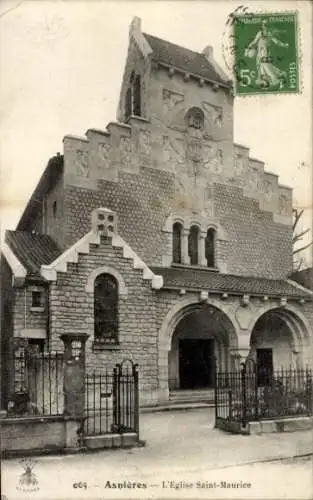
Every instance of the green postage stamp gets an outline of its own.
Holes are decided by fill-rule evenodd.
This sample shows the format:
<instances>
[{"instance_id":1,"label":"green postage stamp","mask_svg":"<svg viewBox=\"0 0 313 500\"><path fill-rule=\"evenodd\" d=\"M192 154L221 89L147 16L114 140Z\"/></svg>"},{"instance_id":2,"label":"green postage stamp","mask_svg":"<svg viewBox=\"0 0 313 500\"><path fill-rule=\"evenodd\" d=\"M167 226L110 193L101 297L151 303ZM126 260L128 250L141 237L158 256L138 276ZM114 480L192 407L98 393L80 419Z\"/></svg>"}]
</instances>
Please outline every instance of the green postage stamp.
<instances>
[{"instance_id":1,"label":"green postage stamp","mask_svg":"<svg viewBox=\"0 0 313 500\"><path fill-rule=\"evenodd\" d=\"M254 14L248 13L235 15L233 25L234 50L235 62L234 67L235 77L236 95L243 95L277 93L299 93L299 72L297 38L297 14L293 12L285 13L272 13Z\"/></svg>"}]
</instances>

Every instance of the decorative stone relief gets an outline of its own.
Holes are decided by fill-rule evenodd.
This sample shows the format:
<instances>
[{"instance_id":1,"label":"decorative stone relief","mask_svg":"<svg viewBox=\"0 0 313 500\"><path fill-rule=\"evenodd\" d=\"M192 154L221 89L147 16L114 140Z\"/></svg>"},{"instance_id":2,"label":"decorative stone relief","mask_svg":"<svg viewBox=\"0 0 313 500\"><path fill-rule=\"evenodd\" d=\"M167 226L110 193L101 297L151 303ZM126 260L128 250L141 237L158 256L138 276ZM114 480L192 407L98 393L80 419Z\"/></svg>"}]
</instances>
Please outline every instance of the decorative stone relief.
<instances>
[{"instance_id":1,"label":"decorative stone relief","mask_svg":"<svg viewBox=\"0 0 313 500\"><path fill-rule=\"evenodd\" d=\"M120 142L120 158L121 162L123 165L132 163L133 149L133 144L130 138L125 137L121 137Z\"/></svg>"},{"instance_id":2,"label":"decorative stone relief","mask_svg":"<svg viewBox=\"0 0 313 500\"><path fill-rule=\"evenodd\" d=\"M258 190L259 184L259 174L258 170L254 168L250 168L249 171L249 175L248 186L251 191L255 191Z\"/></svg>"},{"instance_id":3,"label":"decorative stone relief","mask_svg":"<svg viewBox=\"0 0 313 500\"><path fill-rule=\"evenodd\" d=\"M163 89L163 99L164 109L165 113L171 112L173 108L179 103L184 101L184 97L182 94L176 93L172 91L167 89Z\"/></svg>"},{"instance_id":4,"label":"decorative stone relief","mask_svg":"<svg viewBox=\"0 0 313 500\"><path fill-rule=\"evenodd\" d=\"M267 201L271 201L273 198L274 192L273 194L272 184L270 181L266 180L264 180L263 184L263 188L264 196Z\"/></svg>"},{"instance_id":5,"label":"decorative stone relief","mask_svg":"<svg viewBox=\"0 0 313 500\"><path fill-rule=\"evenodd\" d=\"M290 216L291 214L291 204L287 196L283 195L280 195L279 198L279 214L283 216Z\"/></svg>"},{"instance_id":6,"label":"decorative stone relief","mask_svg":"<svg viewBox=\"0 0 313 500\"><path fill-rule=\"evenodd\" d=\"M185 162L186 153L185 152L185 145L182 139L171 139L167 136L163 136L163 161L166 163L177 164L175 163L182 164Z\"/></svg>"},{"instance_id":7,"label":"decorative stone relief","mask_svg":"<svg viewBox=\"0 0 313 500\"><path fill-rule=\"evenodd\" d=\"M234 160L234 171L237 176L241 176L244 172L244 160L241 154L239 153L235 153Z\"/></svg>"},{"instance_id":8,"label":"decorative stone relief","mask_svg":"<svg viewBox=\"0 0 313 500\"><path fill-rule=\"evenodd\" d=\"M213 164L214 172L217 173L221 173L222 171L224 161L222 148L221 150L220 148L218 149L217 150L215 156L213 160Z\"/></svg>"},{"instance_id":9,"label":"decorative stone relief","mask_svg":"<svg viewBox=\"0 0 313 500\"><path fill-rule=\"evenodd\" d=\"M221 107L217 106L215 106L209 103L203 102L203 107L205 111L206 118L210 124L216 127L221 128L223 124L223 111Z\"/></svg>"},{"instance_id":10,"label":"decorative stone relief","mask_svg":"<svg viewBox=\"0 0 313 500\"><path fill-rule=\"evenodd\" d=\"M188 140L187 149L187 156L189 160L195 163L198 163L203 161L203 154L202 141L199 139L195 138L191 138Z\"/></svg>"},{"instance_id":11,"label":"decorative stone relief","mask_svg":"<svg viewBox=\"0 0 313 500\"><path fill-rule=\"evenodd\" d=\"M100 159L105 165L107 168L109 164L109 159L110 145L107 143L99 143L98 146L98 155Z\"/></svg>"},{"instance_id":12,"label":"decorative stone relief","mask_svg":"<svg viewBox=\"0 0 313 500\"><path fill-rule=\"evenodd\" d=\"M147 161L150 159L151 151L151 135L150 131L141 130L139 133L138 140L138 147L141 160Z\"/></svg>"},{"instance_id":13,"label":"decorative stone relief","mask_svg":"<svg viewBox=\"0 0 313 500\"><path fill-rule=\"evenodd\" d=\"M75 159L76 167L76 171L77 175L81 177L85 177L85 178L89 176L88 154L88 151L84 150L76 150L76 161Z\"/></svg>"}]
</instances>

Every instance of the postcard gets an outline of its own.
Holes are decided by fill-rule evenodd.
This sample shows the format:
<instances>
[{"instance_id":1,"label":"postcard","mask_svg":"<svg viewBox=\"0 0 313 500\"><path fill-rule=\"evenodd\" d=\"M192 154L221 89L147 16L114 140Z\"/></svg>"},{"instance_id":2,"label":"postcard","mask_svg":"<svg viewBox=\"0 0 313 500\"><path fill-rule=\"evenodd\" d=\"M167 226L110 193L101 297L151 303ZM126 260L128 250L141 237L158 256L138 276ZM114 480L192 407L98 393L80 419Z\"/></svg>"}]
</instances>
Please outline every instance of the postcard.
<instances>
[{"instance_id":1,"label":"postcard","mask_svg":"<svg viewBox=\"0 0 313 500\"><path fill-rule=\"evenodd\" d=\"M244 3L235 0L173 1L3 0L0 5L1 326L0 413L1 500L210 499L312 499L313 360L312 175L312 5L310 1L254 0Z\"/></svg>"}]
</instances>

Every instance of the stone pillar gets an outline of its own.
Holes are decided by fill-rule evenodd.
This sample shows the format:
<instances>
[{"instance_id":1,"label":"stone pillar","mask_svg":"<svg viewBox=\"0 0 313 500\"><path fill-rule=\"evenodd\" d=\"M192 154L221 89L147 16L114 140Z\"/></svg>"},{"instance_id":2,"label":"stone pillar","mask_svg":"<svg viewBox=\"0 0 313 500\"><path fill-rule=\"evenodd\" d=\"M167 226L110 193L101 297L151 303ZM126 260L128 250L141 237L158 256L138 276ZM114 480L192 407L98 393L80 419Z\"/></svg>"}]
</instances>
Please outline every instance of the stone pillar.
<instances>
[{"instance_id":1,"label":"stone pillar","mask_svg":"<svg viewBox=\"0 0 313 500\"><path fill-rule=\"evenodd\" d=\"M203 266L207 266L207 263L205 253L205 249L206 233L201 232L200 234L199 243L199 265Z\"/></svg>"},{"instance_id":2,"label":"stone pillar","mask_svg":"<svg viewBox=\"0 0 313 500\"><path fill-rule=\"evenodd\" d=\"M188 252L188 240L189 230L183 229L182 234L182 263L185 264L190 264L190 258Z\"/></svg>"},{"instance_id":3,"label":"stone pillar","mask_svg":"<svg viewBox=\"0 0 313 500\"><path fill-rule=\"evenodd\" d=\"M85 346L88 335L83 333L74 333L76 334L61 335L61 338L64 344L64 359L65 363L64 374L64 415L69 417L78 418L83 418L85 407Z\"/></svg>"},{"instance_id":4,"label":"stone pillar","mask_svg":"<svg viewBox=\"0 0 313 500\"><path fill-rule=\"evenodd\" d=\"M241 364L245 362L249 356L250 352L250 336L248 330L242 329L238 336L238 347L230 349L231 363L231 369L237 370L240 369Z\"/></svg>"}]
</instances>

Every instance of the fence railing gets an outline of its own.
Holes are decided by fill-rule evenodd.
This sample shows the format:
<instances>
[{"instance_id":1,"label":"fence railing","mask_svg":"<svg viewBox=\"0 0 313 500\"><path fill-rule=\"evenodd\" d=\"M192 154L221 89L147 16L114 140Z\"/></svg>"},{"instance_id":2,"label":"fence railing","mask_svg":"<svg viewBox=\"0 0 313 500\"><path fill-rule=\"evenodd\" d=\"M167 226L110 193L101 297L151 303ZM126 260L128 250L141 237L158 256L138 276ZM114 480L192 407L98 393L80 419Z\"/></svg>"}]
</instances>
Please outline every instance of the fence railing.
<instances>
[{"instance_id":1,"label":"fence railing","mask_svg":"<svg viewBox=\"0 0 313 500\"><path fill-rule=\"evenodd\" d=\"M112 371L106 370L99 373L86 374L85 379L85 426L84 430L86 435L94 435L131 432L139 432L139 405L138 382L138 374L137 365L125 362L117 365Z\"/></svg>"},{"instance_id":2,"label":"fence railing","mask_svg":"<svg viewBox=\"0 0 313 500\"><path fill-rule=\"evenodd\" d=\"M8 415L12 417L16 417L24 415L59 415L63 414L63 396L64 362L64 357L62 352L33 352L24 351L14 353L12 366L13 378L13 388L8 407Z\"/></svg>"},{"instance_id":3,"label":"fence railing","mask_svg":"<svg viewBox=\"0 0 313 500\"><path fill-rule=\"evenodd\" d=\"M236 423L240 426L246 427L247 422L267 419L302 416L311 416L313 412L313 369L283 369L274 371L258 370L253 362L242 366L241 370L230 372L216 372L215 400L216 412L216 423L219 427L219 421Z\"/></svg>"}]
</instances>

